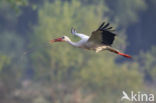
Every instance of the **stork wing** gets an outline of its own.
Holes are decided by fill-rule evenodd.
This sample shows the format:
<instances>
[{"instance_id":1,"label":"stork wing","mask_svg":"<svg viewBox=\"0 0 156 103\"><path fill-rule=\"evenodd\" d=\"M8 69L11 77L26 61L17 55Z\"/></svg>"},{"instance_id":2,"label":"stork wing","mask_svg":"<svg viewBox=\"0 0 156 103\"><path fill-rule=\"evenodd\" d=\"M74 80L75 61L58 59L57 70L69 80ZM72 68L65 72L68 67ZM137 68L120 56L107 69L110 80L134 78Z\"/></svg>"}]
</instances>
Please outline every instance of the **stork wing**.
<instances>
[{"instance_id":1,"label":"stork wing","mask_svg":"<svg viewBox=\"0 0 156 103\"><path fill-rule=\"evenodd\" d=\"M90 37L88 36L83 34L77 33L75 29L72 27L71 32L72 34L81 38L81 39L88 38Z\"/></svg>"},{"instance_id":2,"label":"stork wing","mask_svg":"<svg viewBox=\"0 0 156 103\"><path fill-rule=\"evenodd\" d=\"M107 45L111 45L113 43L114 39L114 38L116 34L112 33L114 30L111 29L113 28L109 26L109 24L108 22L105 26L105 22L103 22L96 31L93 31L92 34L89 39L88 42L93 42L99 44Z\"/></svg>"}]
</instances>

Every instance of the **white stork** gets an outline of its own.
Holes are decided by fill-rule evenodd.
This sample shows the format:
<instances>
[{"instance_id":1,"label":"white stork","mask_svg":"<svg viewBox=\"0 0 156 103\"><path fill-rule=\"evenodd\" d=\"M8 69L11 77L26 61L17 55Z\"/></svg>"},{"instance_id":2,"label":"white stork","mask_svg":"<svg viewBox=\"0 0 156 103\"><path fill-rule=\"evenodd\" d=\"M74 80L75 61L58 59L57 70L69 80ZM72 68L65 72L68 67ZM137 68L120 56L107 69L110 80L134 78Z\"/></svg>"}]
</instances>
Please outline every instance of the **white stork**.
<instances>
[{"instance_id":1,"label":"white stork","mask_svg":"<svg viewBox=\"0 0 156 103\"><path fill-rule=\"evenodd\" d=\"M77 42L72 42L69 37L65 36L55 39L49 41L52 43L55 42L66 42L75 47L77 47L90 50L95 50L97 52L105 50L107 50L111 52L115 53L119 55L121 55L127 58L131 58L132 57L126 54L122 53L115 49L111 46L113 42L116 35L117 34L113 33L112 27L109 26L109 23L106 24L106 26L104 21L97 30L93 31L90 37L86 35L82 34L76 32L76 30L72 28L71 31L72 34L81 38L81 40Z\"/></svg>"}]
</instances>

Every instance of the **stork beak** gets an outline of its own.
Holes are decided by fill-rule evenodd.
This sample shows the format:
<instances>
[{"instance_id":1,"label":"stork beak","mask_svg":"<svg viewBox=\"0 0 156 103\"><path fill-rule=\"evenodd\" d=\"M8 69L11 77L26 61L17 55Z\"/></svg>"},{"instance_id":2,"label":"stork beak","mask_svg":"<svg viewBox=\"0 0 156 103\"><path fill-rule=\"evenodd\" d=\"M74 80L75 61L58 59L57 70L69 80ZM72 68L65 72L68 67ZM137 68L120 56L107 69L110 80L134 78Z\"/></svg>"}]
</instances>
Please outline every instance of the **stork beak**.
<instances>
[{"instance_id":1,"label":"stork beak","mask_svg":"<svg viewBox=\"0 0 156 103\"><path fill-rule=\"evenodd\" d=\"M61 42L65 41L61 38L57 38L57 39L50 40L51 43L57 42Z\"/></svg>"}]
</instances>

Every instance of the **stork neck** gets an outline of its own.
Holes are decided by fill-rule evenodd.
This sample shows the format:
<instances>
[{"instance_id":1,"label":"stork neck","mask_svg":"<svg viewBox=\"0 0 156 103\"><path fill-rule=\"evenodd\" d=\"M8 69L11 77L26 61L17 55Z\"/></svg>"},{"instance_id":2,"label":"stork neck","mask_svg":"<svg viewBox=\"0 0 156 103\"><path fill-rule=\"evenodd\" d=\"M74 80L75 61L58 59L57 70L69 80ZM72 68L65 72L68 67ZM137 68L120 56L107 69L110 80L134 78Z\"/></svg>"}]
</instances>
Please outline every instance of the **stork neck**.
<instances>
[{"instance_id":1,"label":"stork neck","mask_svg":"<svg viewBox=\"0 0 156 103\"><path fill-rule=\"evenodd\" d=\"M70 43L69 44L75 47L78 47L77 43L73 42L70 40L66 42Z\"/></svg>"}]
</instances>

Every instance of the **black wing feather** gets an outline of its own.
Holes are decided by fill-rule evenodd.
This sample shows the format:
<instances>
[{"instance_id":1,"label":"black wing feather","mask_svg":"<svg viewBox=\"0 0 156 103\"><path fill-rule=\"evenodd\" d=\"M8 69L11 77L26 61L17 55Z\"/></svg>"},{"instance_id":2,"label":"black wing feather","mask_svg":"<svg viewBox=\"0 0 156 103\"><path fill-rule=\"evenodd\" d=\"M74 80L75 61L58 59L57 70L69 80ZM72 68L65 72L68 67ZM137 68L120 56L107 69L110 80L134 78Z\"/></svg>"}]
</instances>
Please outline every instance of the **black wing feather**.
<instances>
[{"instance_id":1,"label":"black wing feather","mask_svg":"<svg viewBox=\"0 0 156 103\"><path fill-rule=\"evenodd\" d=\"M106 24L106 25L102 27L102 30L105 30L109 25L109 23Z\"/></svg>"},{"instance_id":2,"label":"black wing feather","mask_svg":"<svg viewBox=\"0 0 156 103\"><path fill-rule=\"evenodd\" d=\"M114 39L115 34L108 31L104 31L102 34L102 44L109 45L111 45L113 42L115 38Z\"/></svg>"},{"instance_id":3,"label":"black wing feather","mask_svg":"<svg viewBox=\"0 0 156 103\"><path fill-rule=\"evenodd\" d=\"M105 22L104 22L99 26L98 30L99 30L104 26Z\"/></svg>"},{"instance_id":4,"label":"black wing feather","mask_svg":"<svg viewBox=\"0 0 156 103\"><path fill-rule=\"evenodd\" d=\"M114 27L108 27L107 30L110 30Z\"/></svg>"},{"instance_id":5,"label":"black wing feather","mask_svg":"<svg viewBox=\"0 0 156 103\"><path fill-rule=\"evenodd\" d=\"M102 23L98 30L102 31L101 35L102 37L102 42L101 43L105 45L111 45L113 42L115 38L116 34L112 33L111 31L112 27L109 27L109 23L108 22L105 26L104 23Z\"/></svg>"}]
</instances>

